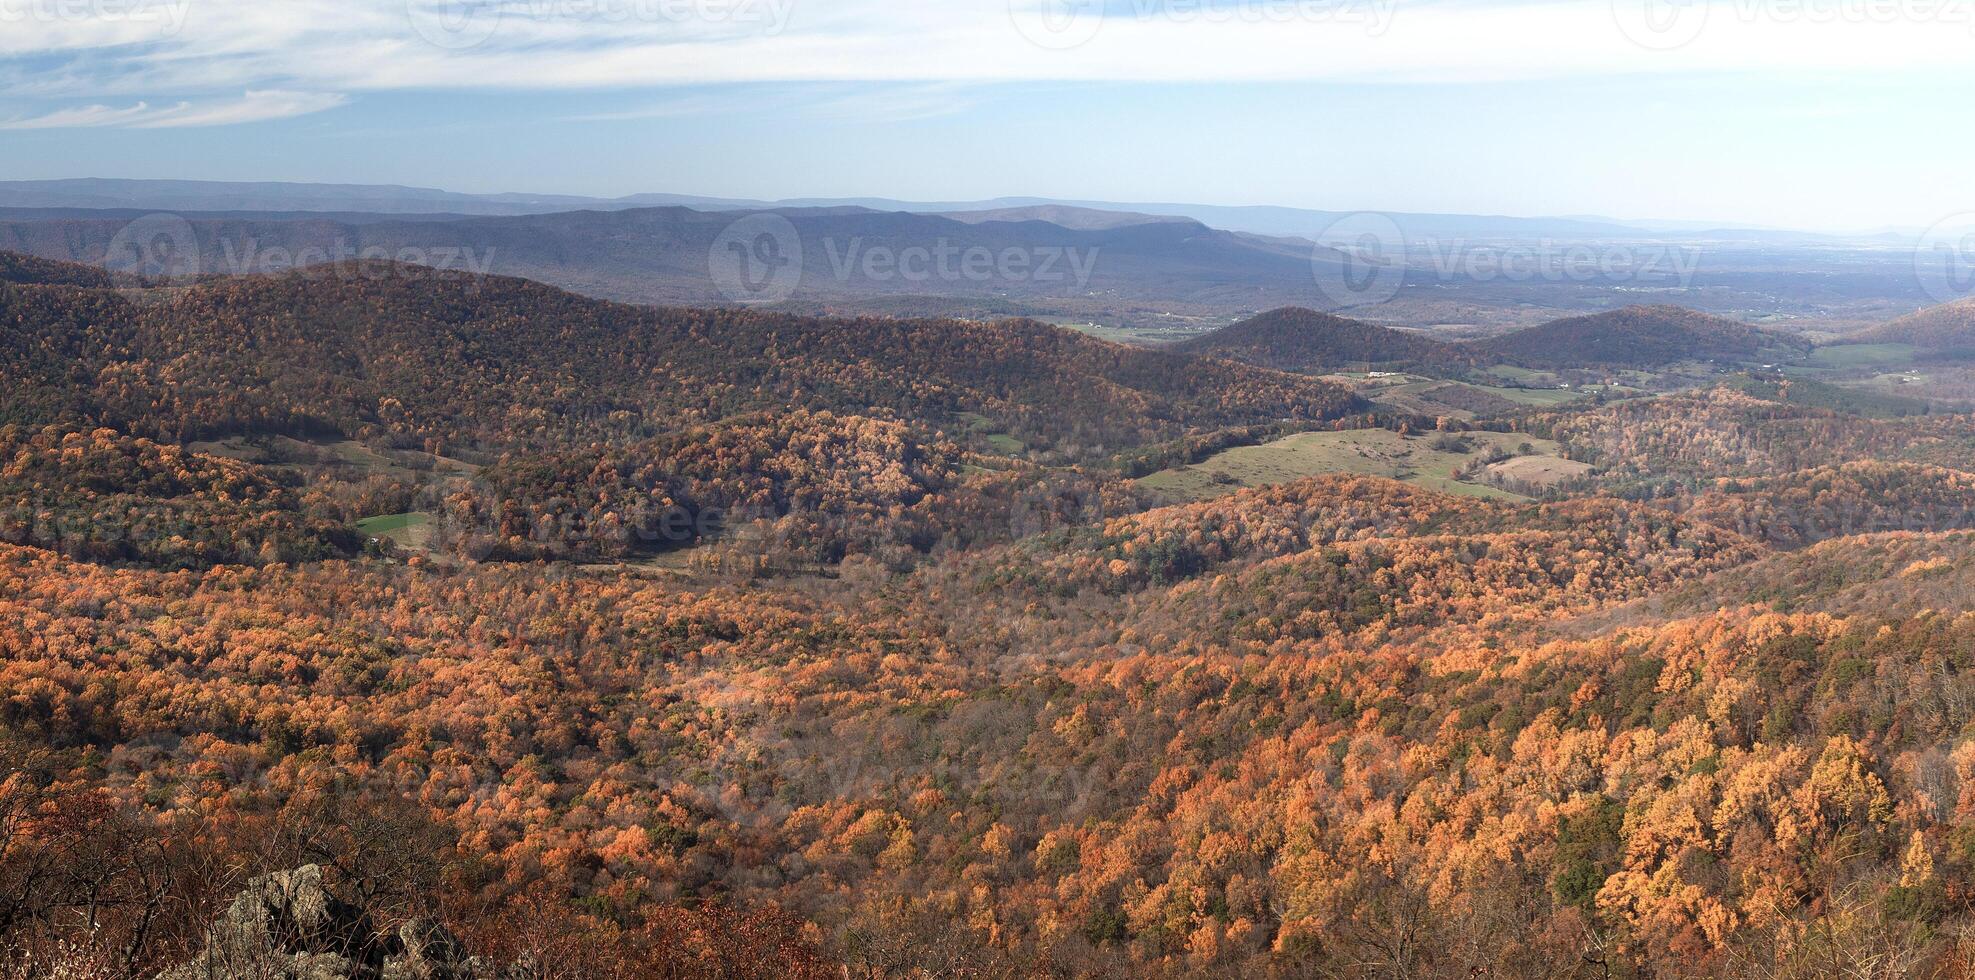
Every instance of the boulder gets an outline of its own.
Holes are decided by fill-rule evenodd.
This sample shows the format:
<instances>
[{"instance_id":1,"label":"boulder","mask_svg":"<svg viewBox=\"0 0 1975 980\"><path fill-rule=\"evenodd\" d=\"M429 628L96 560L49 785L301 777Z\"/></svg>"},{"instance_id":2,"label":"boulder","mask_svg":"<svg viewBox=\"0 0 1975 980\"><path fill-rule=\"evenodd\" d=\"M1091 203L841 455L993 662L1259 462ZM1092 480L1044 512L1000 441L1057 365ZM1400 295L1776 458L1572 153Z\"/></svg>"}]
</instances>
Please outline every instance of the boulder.
<instances>
[{"instance_id":1,"label":"boulder","mask_svg":"<svg viewBox=\"0 0 1975 980\"><path fill-rule=\"evenodd\" d=\"M470 956L453 935L440 924L420 919L405 923L395 934L380 934L365 910L334 897L325 887L320 867L308 865L254 878L208 929L205 946L194 960L160 974L159 980L490 980L518 976L515 972L495 969Z\"/></svg>"}]
</instances>

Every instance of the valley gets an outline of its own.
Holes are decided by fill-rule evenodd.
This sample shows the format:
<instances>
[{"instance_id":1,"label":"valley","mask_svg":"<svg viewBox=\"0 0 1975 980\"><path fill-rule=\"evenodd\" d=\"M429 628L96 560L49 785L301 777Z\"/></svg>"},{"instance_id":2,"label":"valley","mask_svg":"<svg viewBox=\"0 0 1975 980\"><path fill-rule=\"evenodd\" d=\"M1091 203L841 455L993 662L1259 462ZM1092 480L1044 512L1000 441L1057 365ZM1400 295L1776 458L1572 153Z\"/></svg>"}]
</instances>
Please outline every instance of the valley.
<instances>
[{"instance_id":1,"label":"valley","mask_svg":"<svg viewBox=\"0 0 1975 980\"><path fill-rule=\"evenodd\" d=\"M0 0L0 980L1975 980L1975 206L1969 199L1972 0L1921 2L1214 0Z\"/></svg>"},{"instance_id":2,"label":"valley","mask_svg":"<svg viewBox=\"0 0 1975 980\"><path fill-rule=\"evenodd\" d=\"M0 762L0 806L34 815L0 845L0 893L24 912L0 925L0 952L112 943L136 973L193 955L225 896L283 869L330 859L324 886L359 895L393 922L421 917L505 963L554 953L574 976L717 975L1267 976L1416 975L1598 976L1597 955L1652 977L1722 976L1746 962L1809 963L1798 935L1946 961L1970 912L1965 797L1975 440L1952 328L1814 340L1683 308L1626 306L1461 340L1295 307L1148 338L1073 317L840 315L619 304L525 279L378 262L174 283L135 282L85 266L0 253ZM117 897L87 934L74 916L105 887Z\"/></svg>"}]
</instances>

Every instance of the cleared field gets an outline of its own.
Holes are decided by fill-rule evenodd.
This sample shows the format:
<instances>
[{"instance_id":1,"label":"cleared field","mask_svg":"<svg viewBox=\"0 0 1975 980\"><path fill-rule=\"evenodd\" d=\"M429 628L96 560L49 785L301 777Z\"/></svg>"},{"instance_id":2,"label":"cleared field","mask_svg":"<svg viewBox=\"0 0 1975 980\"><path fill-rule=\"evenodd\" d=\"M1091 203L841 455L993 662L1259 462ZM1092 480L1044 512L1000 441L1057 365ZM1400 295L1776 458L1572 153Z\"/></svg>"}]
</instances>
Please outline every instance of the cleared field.
<instances>
[{"instance_id":1,"label":"cleared field","mask_svg":"<svg viewBox=\"0 0 1975 980\"><path fill-rule=\"evenodd\" d=\"M1223 325L1226 321L1160 316L1149 322L1126 320L1114 323L1107 323L1075 318L1042 318L1054 325L1112 342L1136 346L1158 346L1194 338Z\"/></svg>"},{"instance_id":2,"label":"cleared field","mask_svg":"<svg viewBox=\"0 0 1975 980\"><path fill-rule=\"evenodd\" d=\"M1473 385L1476 389L1499 398L1529 406L1550 407L1575 401L1586 396L1586 391L1579 389L1525 388Z\"/></svg>"},{"instance_id":3,"label":"cleared field","mask_svg":"<svg viewBox=\"0 0 1975 980\"><path fill-rule=\"evenodd\" d=\"M1434 448L1438 433L1404 436L1382 428L1341 432L1298 433L1266 444L1227 450L1194 465L1161 471L1139 480L1139 485L1172 500L1198 500L1220 496L1245 487L1265 486L1328 473L1350 473L1388 477L1444 492L1494 498L1523 499L1518 495L1493 487L1457 480L1456 472L1494 450L1515 454L1525 442L1533 451L1533 457L1563 463L1556 443L1511 433L1466 433L1473 448L1464 453Z\"/></svg>"},{"instance_id":4,"label":"cleared field","mask_svg":"<svg viewBox=\"0 0 1975 980\"><path fill-rule=\"evenodd\" d=\"M1148 336L1148 331L1112 326L1090 321L1062 319L1049 321L1054 325L1116 343L1143 345L1154 339Z\"/></svg>"},{"instance_id":5,"label":"cleared field","mask_svg":"<svg viewBox=\"0 0 1975 980\"><path fill-rule=\"evenodd\" d=\"M354 526L360 532L371 537L388 538L401 547L412 549L425 549L431 540L433 515L421 512L406 513L374 517L356 522Z\"/></svg>"},{"instance_id":6,"label":"cleared field","mask_svg":"<svg viewBox=\"0 0 1975 980\"><path fill-rule=\"evenodd\" d=\"M990 420L983 416L972 413L961 413L960 418L967 426L967 433L980 437L993 451L1006 455L1018 456L1027 452L1027 445L1021 439L995 429Z\"/></svg>"},{"instance_id":7,"label":"cleared field","mask_svg":"<svg viewBox=\"0 0 1975 980\"><path fill-rule=\"evenodd\" d=\"M1625 394L1637 389L1614 385L1578 384L1565 388L1565 378L1556 372L1526 369L1510 365L1492 365L1478 373L1477 380L1468 384L1475 389L1525 406L1552 407L1576 401L1602 389L1609 394ZM1646 372L1614 371L1608 375L1624 384L1642 387L1656 380L1656 376ZM1501 385L1485 384L1486 379L1502 381Z\"/></svg>"},{"instance_id":8,"label":"cleared field","mask_svg":"<svg viewBox=\"0 0 1975 980\"><path fill-rule=\"evenodd\" d=\"M1537 385L1554 384L1557 376L1551 372L1524 368L1512 365L1501 364L1486 368L1482 373L1520 384L1532 384Z\"/></svg>"},{"instance_id":9,"label":"cleared field","mask_svg":"<svg viewBox=\"0 0 1975 980\"><path fill-rule=\"evenodd\" d=\"M188 445L193 451L273 467L298 471L308 477L325 470L342 470L364 475L378 475L414 481L434 477L442 478L468 476L479 468L467 462L411 450L393 450L388 455L352 440L303 441L284 436L266 437L235 437L223 441L193 442Z\"/></svg>"},{"instance_id":10,"label":"cleared field","mask_svg":"<svg viewBox=\"0 0 1975 980\"><path fill-rule=\"evenodd\" d=\"M1464 420L1515 410L1518 404L1493 395L1477 387L1457 382L1439 381L1424 381L1386 388L1366 394L1376 401L1410 413L1429 416L1446 416Z\"/></svg>"},{"instance_id":11,"label":"cleared field","mask_svg":"<svg viewBox=\"0 0 1975 980\"><path fill-rule=\"evenodd\" d=\"M1541 487L1549 487L1581 476L1593 469L1591 464L1545 455L1520 457L1490 465L1485 471L1493 478Z\"/></svg>"},{"instance_id":12,"label":"cleared field","mask_svg":"<svg viewBox=\"0 0 1975 980\"><path fill-rule=\"evenodd\" d=\"M1918 349L1910 345L1900 344L1852 344L1836 346L1818 347L1802 363L1803 367L1837 370L1903 365L1913 363Z\"/></svg>"},{"instance_id":13,"label":"cleared field","mask_svg":"<svg viewBox=\"0 0 1975 980\"><path fill-rule=\"evenodd\" d=\"M690 548L681 548L638 559L612 562L593 562L580 564L576 568L587 573L610 575L628 574L637 577L675 579L692 577L691 561L695 551Z\"/></svg>"},{"instance_id":14,"label":"cleared field","mask_svg":"<svg viewBox=\"0 0 1975 980\"><path fill-rule=\"evenodd\" d=\"M1363 396L1401 410L1423 415L1445 415L1463 420L1504 414L1525 407L1550 408L1575 403L1599 392L1615 397L1629 397L1641 393L1640 389L1611 385L1579 385L1568 388L1550 387L1521 387L1429 379L1377 386L1361 385L1359 389Z\"/></svg>"}]
</instances>

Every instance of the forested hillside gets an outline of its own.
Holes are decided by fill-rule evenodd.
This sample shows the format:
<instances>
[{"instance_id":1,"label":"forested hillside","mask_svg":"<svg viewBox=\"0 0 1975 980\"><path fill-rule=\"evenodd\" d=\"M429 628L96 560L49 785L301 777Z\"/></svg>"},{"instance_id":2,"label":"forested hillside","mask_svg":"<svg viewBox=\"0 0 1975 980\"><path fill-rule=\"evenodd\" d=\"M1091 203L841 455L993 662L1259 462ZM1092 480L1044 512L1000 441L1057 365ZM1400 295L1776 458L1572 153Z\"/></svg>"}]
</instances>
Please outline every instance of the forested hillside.
<instances>
[{"instance_id":1,"label":"forested hillside","mask_svg":"<svg viewBox=\"0 0 1975 980\"><path fill-rule=\"evenodd\" d=\"M378 264L268 277L217 279L138 305L107 289L19 285L0 294L0 357L25 383L0 392L0 421L99 424L175 442L254 432L331 434L441 452L488 453L650 437L680 424L770 409L803 408L889 413L928 424L951 424L964 414L985 418L999 429L1071 455L1182 436L1191 430L1289 418L1323 421L1356 409L1355 399L1331 385L1278 373L1111 344L1031 321L830 320L726 310L654 310L589 300L533 283Z\"/></svg>"},{"instance_id":2,"label":"forested hillside","mask_svg":"<svg viewBox=\"0 0 1975 980\"><path fill-rule=\"evenodd\" d=\"M1674 306L1628 306L1614 311L1567 318L1510 333L1475 345L1479 351L1516 364L1547 367L1600 366L1656 367L1687 360L1746 360L1763 356L1777 357L1808 352L1811 344L1793 336L1763 330L1732 320Z\"/></svg>"},{"instance_id":3,"label":"forested hillside","mask_svg":"<svg viewBox=\"0 0 1975 980\"><path fill-rule=\"evenodd\" d=\"M1422 335L1304 309L1284 308L1263 314L1175 345L1174 349L1190 353L1209 354L1282 370L1319 374L1340 370L1396 370L1409 368L1448 372L1470 361L1459 348Z\"/></svg>"},{"instance_id":4,"label":"forested hillside","mask_svg":"<svg viewBox=\"0 0 1975 980\"><path fill-rule=\"evenodd\" d=\"M148 978L213 962L211 924L299 868L359 908L336 934L385 937L360 962L465 962L436 935L531 977L1971 977L1975 964L1975 419L1953 413L1883 418L1759 397L1733 387L1532 409L1484 422L1376 416L1327 383L1212 358L1122 348L1036 323L856 320L611 306L524 282L377 268L372 276L216 280L166 292L115 291L40 270L0 295L0 970L9 976ZM1487 499L1337 471L1164 507L1133 478L1299 430L1375 426L1394 452L1488 462L1477 446L1553 439L1572 477Z\"/></svg>"},{"instance_id":5,"label":"forested hillside","mask_svg":"<svg viewBox=\"0 0 1975 980\"><path fill-rule=\"evenodd\" d=\"M1740 363L1760 358L1796 358L1808 353L1812 345L1798 337L1752 327L1737 321L1675 306L1635 306L1550 321L1485 339L1456 342L1305 309L1287 308L1270 311L1172 346L1179 351L1213 355L1272 368L1316 374L1347 370L1411 371L1437 377L1452 377L1494 364L1547 369L1663 368L1684 362Z\"/></svg>"},{"instance_id":6,"label":"forested hillside","mask_svg":"<svg viewBox=\"0 0 1975 980\"><path fill-rule=\"evenodd\" d=\"M1966 353L1975 351L1975 302L1964 300L1926 308L1871 329L1850 339L1861 343L1893 343L1913 345L1927 350Z\"/></svg>"}]
</instances>

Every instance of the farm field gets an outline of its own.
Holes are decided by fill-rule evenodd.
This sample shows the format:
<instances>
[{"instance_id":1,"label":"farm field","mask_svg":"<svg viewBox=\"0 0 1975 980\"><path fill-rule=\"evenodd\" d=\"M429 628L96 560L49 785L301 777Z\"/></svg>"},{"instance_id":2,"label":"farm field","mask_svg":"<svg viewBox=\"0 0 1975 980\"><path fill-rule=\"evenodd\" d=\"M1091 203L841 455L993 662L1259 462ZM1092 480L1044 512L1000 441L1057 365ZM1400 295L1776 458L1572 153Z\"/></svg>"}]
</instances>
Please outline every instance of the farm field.
<instances>
[{"instance_id":1,"label":"farm field","mask_svg":"<svg viewBox=\"0 0 1975 980\"><path fill-rule=\"evenodd\" d=\"M416 479L431 476L469 476L479 468L468 462L411 450L393 450L386 454L354 440L305 440L278 435L272 436L234 437L218 441L191 442L187 446L194 451L299 473L307 477L326 471L342 471L344 475L372 475L405 479Z\"/></svg>"},{"instance_id":2,"label":"farm field","mask_svg":"<svg viewBox=\"0 0 1975 980\"><path fill-rule=\"evenodd\" d=\"M428 546L431 538L433 521L432 515L420 511L374 517L359 521L354 525L358 531L371 537L389 539L402 548L421 550Z\"/></svg>"},{"instance_id":3,"label":"farm field","mask_svg":"<svg viewBox=\"0 0 1975 980\"><path fill-rule=\"evenodd\" d=\"M1028 447L1022 440L997 429L992 421L984 416L972 413L962 413L960 417L962 422L966 424L968 433L980 437L992 451L1008 455L1020 455L1026 452Z\"/></svg>"},{"instance_id":4,"label":"farm field","mask_svg":"<svg viewBox=\"0 0 1975 980\"><path fill-rule=\"evenodd\" d=\"M1498 499L1523 499L1519 494L1455 478L1458 471L1493 450L1516 454L1525 443L1534 451L1524 469L1543 459L1553 468L1577 466L1559 457L1557 443L1512 433L1464 433L1473 446L1465 453L1434 448L1440 433L1404 435L1383 428L1340 432L1302 432L1266 444L1230 449L1196 464L1162 471L1138 480L1139 485L1173 501L1210 499L1246 487L1265 486L1328 473L1347 473L1393 478L1438 491Z\"/></svg>"},{"instance_id":5,"label":"farm field","mask_svg":"<svg viewBox=\"0 0 1975 980\"><path fill-rule=\"evenodd\" d=\"M1108 325L1088 320L1068 319L1058 319L1049 321L1054 325L1112 342L1130 344L1143 344L1156 340L1155 332Z\"/></svg>"},{"instance_id":6,"label":"farm field","mask_svg":"<svg viewBox=\"0 0 1975 980\"><path fill-rule=\"evenodd\" d=\"M1381 404L1418 415L1451 417L1466 420L1516 410L1518 403L1500 398L1475 387L1456 382L1427 380L1383 387L1365 392L1366 396Z\"/></svg>"},{"instance_id":7,"label":"farm field","mask_svg":"<svg viewBox=\"0 0 1975 980\"><path fill-rule=\"evenodd\" d=\"M1822 371L1845 370L1905 365L1912 364L1919 349L1907 344L1846 344L1846 345L1816 347L1801 365L1796 366L1798 370Z\"/></svg>"},{"instance_id":8,"label":"farm field","mask_svg":"<svg viewBox=\"0 0 1975 980\"><path fill-rule=\"evenodd\" d=\"M1552 486L1582 476L1594 468L1590 464L1551 455L1531 455L1518 457L1489 465L1486 470L1491 478L1515 484L1527 484L1544 487Z\"/></svg>"},{"instance_id":9,"label":"farm field","mask_svg":"<svg viewBox=\"0 0 1975 980\"><path fill-rule=\"evenodd\" d=\"M1602 389L1596 386L1569 389L1508 387L1480 385L1469 385L1477 390L1518 404L1547 408L1574 402ZM1627 389L1612 387L1611 391L1622 392Z\"/></svg>"},{"instance_id":10,"label":"farm field","mask_svg":"<svg viewBox=\"0 0 1975 980\"><path fill-rule=\"evenodd\" d=\"M1429 416L1443 416L1464 420L1509 414L1524 408L1552 408L1578 402L1600 392L1617 398L1639 394L1639 390L1615 385L1585 385L1566 388L1495 385L1400 374L1378 377L1361 374L1330 374L1323 377L1351 387L1363 397L1406 413Z\"/></svg>"}]
</instances>

